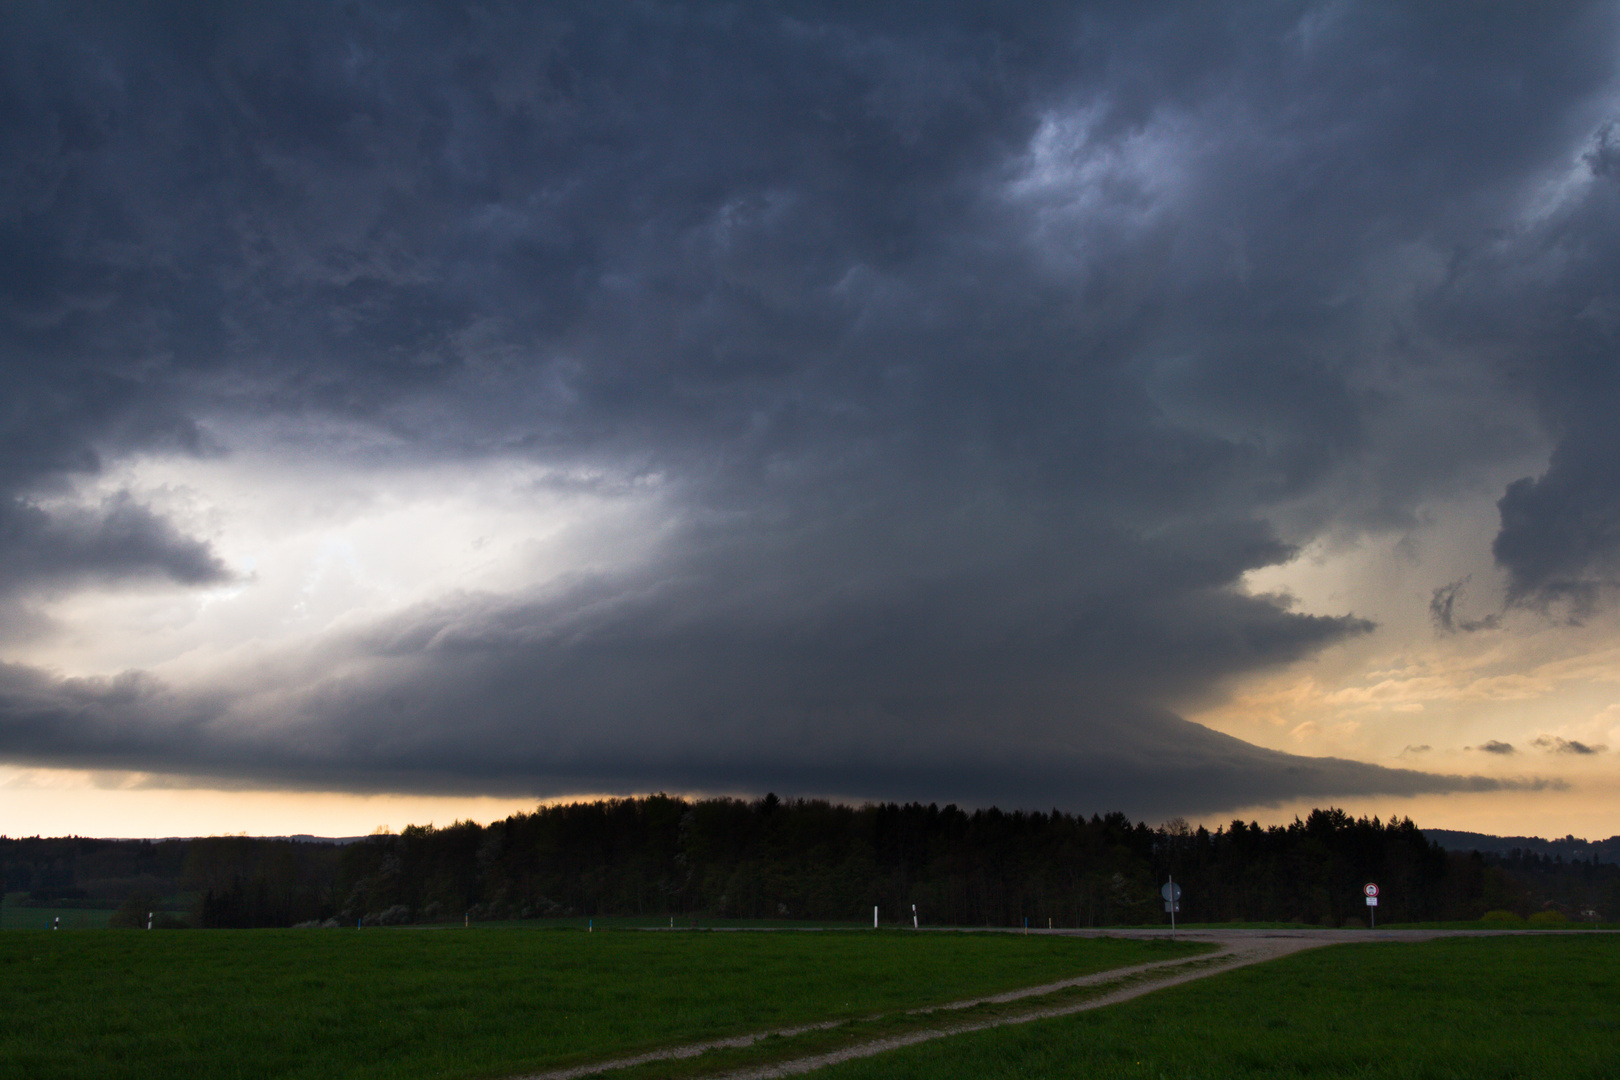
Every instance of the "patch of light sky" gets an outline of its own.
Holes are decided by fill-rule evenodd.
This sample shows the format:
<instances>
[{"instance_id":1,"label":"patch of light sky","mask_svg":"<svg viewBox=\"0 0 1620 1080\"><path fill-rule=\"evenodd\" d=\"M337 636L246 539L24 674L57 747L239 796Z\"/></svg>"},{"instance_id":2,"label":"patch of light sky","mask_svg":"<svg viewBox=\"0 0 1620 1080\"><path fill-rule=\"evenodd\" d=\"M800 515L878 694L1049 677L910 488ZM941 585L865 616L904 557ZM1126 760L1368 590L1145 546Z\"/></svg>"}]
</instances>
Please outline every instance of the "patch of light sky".
<instances>
[{"instance_id":1,"label":"patch of light sky","mask_svg":"<svg viewBox=\"0 0 1620 1080\"><path fill-rule=\"evenodd\" d=\"M1541 227L1585 198L1595 180L1588 156L1599 149L1601 140L1620 111L1620 91L1593 96L1571 119L1570 129L1579 133L1579 140L1564 159L1540 175L1532 178L1521 198L1520 220L1527 227Z\"/></svg>"},{"instance_id":2,"label":"patch of light sky","mask_svg":"<svg viewBox=\"0 0 1620 1080\"><path fill-rule=\"evenodd\" d=\"M455 593L523 594L562 575L633 564L657 537L662 485L657 479L601 484L605 478L568 474L522 459L327 467L313 455L245 451L214 458L149 457L125 462L73 493L73 500L92 504L123 490L172 520L181 531L208 541L236 580L202 590L134 586L69 592L42 605L57 631L8 648L8 658L70 675L100 675L138 667L169 678L203 674L234 650L271 648L327 632L360 626L408 606Z\"/></svg>"},{"instance_id":3,"label":"patch of light sky","mask_svg":"<svg viewBox=\"0 0 1620 1080\"><path fill-rule=\"evenodd\" d=\"M1292 753L1350 758L1399 767L1569 785L1556 799L1549 789L1498 793L1497 800L1516 806L1521 822L1574 808L1567 791L1582 792L1581 813L1594 822L1614 820L1620 797L1612 781L1620 738L1620 618L1599 615L1578 626L1528 611L1502 611L1503 582L1490 557L1497 523L1493 500L1474 496L1431 507L1418 530L1316 543L1288 564L1255 570L1245 580L1250 592L1293 597L1294 610L1315 614L1354 614L1377 623L1372 633L1349 640L1293 666L1233 679L1220 696L1184 706L1188 718L1253 743ZM1448 634L1437 631L1428 608L1436 588L1464 580L1453 617L1460 623L1497 615L1501 625ZM1471 796L1414 799L1434 826L1481 829L1483 824L1467 824ZM1510 744L1512 754L1483 751L1486 743ZM1569 741L1595 749L1588 755L1567 750Z\"/></svg>"},{"instance_id":4,"label":"patch of light sky","mask_svg":"<svg viewBox=\"0 0 1620 1080\"><path fill-rule=\"evenodd\" d=\"M397 832L409 825L447 826L458 820L489 822L534 809L541 801L535 798L467 795L443 796L415 794L216 789L190 778L166 779L138 773L0 766L0 817L5 835L160 837L233 834L273 835L358 836L381 830Z\"/></svg>"},{"instance_id":5,"label":"patch of light sky","mask_svg":"<svg viewBox=\"0 0 1620 1080\"><path fill-rule=\"evenodd\" d=\"M1164 117L1114 138L1100 138L1095 128L1106 113L1105 103L1099 102L1044 114L1028 148L1023 169L1003 189L1010 204L1027 208L1038 247L1062 265L1087 247L1079 242L1082 234L1092 229L1127 230L1144 227L1169 201L1185 169L1184 131L1172 118Z\"/></svg>"},{"instance_id":6,"label":"patch of light sky","mask_svg":"<svg viewBox=\"0 0 1620 1080\"><path fill-rule=\"evenodd\" d=\"M1599 780L1578 782L1536 790L1492 791L1406 798L1358 797L1345 800L1326 800L1355 817L1377 817L1388 820L1410 817L1420 828L1447 829L1503 836L1538 836L1550 839L1571 835L1596 841L1615 835L1615 822L1620 816L1620 795L1613 784ZM1286 824L1296 818L1302 819L1325 801L1317 799L1244 807L1202 820L1212 830L1233 820L1256 821L1263 825ZM1418 762L1407 762L1408 767L1422 767Z\"/></svg>"}]
</instances>

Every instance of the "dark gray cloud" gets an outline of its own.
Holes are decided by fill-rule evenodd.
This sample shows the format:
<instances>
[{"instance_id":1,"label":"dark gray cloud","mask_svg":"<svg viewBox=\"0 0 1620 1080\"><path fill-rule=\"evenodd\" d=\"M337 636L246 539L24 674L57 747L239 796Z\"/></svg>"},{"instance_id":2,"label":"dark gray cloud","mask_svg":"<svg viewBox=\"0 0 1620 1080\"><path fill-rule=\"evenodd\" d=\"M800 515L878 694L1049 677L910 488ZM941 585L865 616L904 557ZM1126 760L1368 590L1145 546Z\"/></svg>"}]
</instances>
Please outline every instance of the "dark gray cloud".
<instances>
[{"instance_id":1,"label":"dark gray cloud","mask_svg":"<svg viewBox=\"0 0 1620 1080\"><path fill-rule=\"evenodd\" d=\"M1526 322L1515 328L1521 354L1513 372L1530 386L1557 442L1545 474L1514 481L1499 502L1501 528L1492 547L1497 561L1509 573L1510 602L1545 610L1555 606L1576 620L1591 612L1620 577L1620 452L1612 435L1612 418L1620 398L1620 294L1611 270L1620 254L1620 185L1612 166L1615 120L1602 125L1583 159L1592 176L1581 197L1557 213L1514 261L1542 260L1543 267L1529 300L1514 300L1511 315Z\"/></svg>"},{"instance_id":2,"label":"dark gray cloud","mask_svg":"<svg viewBox=\"0 0 1620 1080\"><path fill-rule=\"evenodd\" d=\"M1620 457L1611 446L1612 438L1594 431L1573 434L1560 443L1547 473L1537 479L1525 478L1511 484L1499 503L1502 527L1492 547L1498 562L1510 572L1511 600L1544 608L1554 603L1565 605L1573 619L1589 614L1599 602L1602 588L1615 584L1620 558L1620 503L1614 496L1620 489ZM1609 387L1592 388L1607 393Z\"/></svg>"},{"instance_id":3,"label":"dark gray cloud","mask_svg":"<svg viewBox=\"0 0 1620 1080\"><path fill-rule=\"evenodd\" d=\"M1610 121L1601 128L1595 137L1593 145L1583 158L1594 175L1609 180L1620 180L1620 123Z\"/></svg>"},{"instance_id":4,"label":"dark gray cloud","mask_svg":"<svg viewBox=\"0 0 1620 1080\"><path fill-rule=\"evenodd\" d=\"M0 505L0 535L6 540L0 548L0 592L64 588L92 579L117 580L149 575L182 585L215 584L229 579L229 571L205 543L181 535L170 523L132 500L126 493L106 500L96 507L75 507L49 512L19 500Z\"/></svg>"},{"instance_id":5,"label":"dark gray cloud","mask_svg":"<svg viewBox=\"0 0 1620 1080\"><path fill-rule=\"evenodd\" d=\"M0 644L51 634L54 623L39 610L39 602L82 588L178 586L191 587L228 582L236 577L205 541L185 535L167 520L123 492L93 504L69 504L45 509L25 496L0 497Z\"/></svg>"},{"instance_id":6,"label":"dark gray cloud","mask_svg":"<svg viewBox=\"0 0 1620 1080\"><path fill-rule=\"evenodd\" d=\"M1516 753L1515 747L1510 743L1497 740L1491 740L1473 748L1488 753L1496 755L1510 755Z\"/></svg>"},{"instance_id":7,"label":"dark gray cloud","mask_svg":"<svg viewBox=\"0 0 1620 1080\"><path fill-rule=\"evenodd\" d=\"M724 693L693 693L688 680L590 679L582 692L557 694L546 671L524 678L516 664L485 663L472 678L464 665L401 679L357 680L330 675L274 719L231 716L228 695L188 695L136 674L101 680L58 680L14 665L0 672L0 734L14 759L36 764L176 772L228 785L266 784L296 789L549 795L643 790L650 781L681 790L750 791L761 785L864 800L879 791L891 798L1116 807L1135 814L1213 812L1227 807L1350 794L1420 794L1560 787L1557 781L1443 775L1264 750L1170 715L1115 705L1076 708L1071 701L1054 732L1052 700L998 699L990 710L948 699L867 701L857 716L842 700L810 700L775 687L743 717ZM442 711L452 696L462 719L446 725ZM658 690L677 691L679 706L659 705ZM626 720L613 707L643 710Z\"/></svg>"},{"instance_id":8,"label":"dark gray cloud","mask_svg":"<svg viewBox=\"0 0 1620 1080\"><path fill-rule=\"evenodd\" d=\"M401 461L519 454L560 468L663 478L673 518L645 563L514 596L453 598L311 649L261 691L64 682L12 669L0 752L20 758L355 784L799 787L845 794L1041 801L1072 789L1209 807L1300 795L1472 789L1493 783L1278 756L1184 724L1167 711L1236 674L1285 663L1371 629L1354 611L1310 616L1241 589L1245 573L1286 562L1318 535L1415 522L1423 505L1530 443L1500 402L1530 400L1558 445L1547 474L1507 490L1496 551L1520 603L1595 587L1619 542L1604 522L1617 490L1601 419L1613 413L1611 118L1593 114L1616 74L1612 5L1516 9L1023 4L981 10L900 5L352 5L126 10L15 4L0 14L0 384L11 407L0 422L0 586L23 592L138 576L199 585L229 573L212 550L130 499L46 514L47 500L130 454L228 454L249 417L308 432L375 431ZM1545 222L1523 224L1524 192L1564 160L1589 162L1590 188ZM1452 609L1457 587L1433 601L1441 629L1474 629ZM1436 432L1435 408L1471 420Z\"/></svg>"},{"instance_id":9,"label":"dark gray cloud","mask_svg":"<svg viewBox=\"0 0 1620 1080\"><path fill-rule=\"evenodd\" d=\"M1560 737L1540 736L1531 744L1540 749L1551 752L1586 756L1605 752L1607 747L1601 744L1591 745L1573 740L1566 740Z\"/></svg>"}]
</instances>

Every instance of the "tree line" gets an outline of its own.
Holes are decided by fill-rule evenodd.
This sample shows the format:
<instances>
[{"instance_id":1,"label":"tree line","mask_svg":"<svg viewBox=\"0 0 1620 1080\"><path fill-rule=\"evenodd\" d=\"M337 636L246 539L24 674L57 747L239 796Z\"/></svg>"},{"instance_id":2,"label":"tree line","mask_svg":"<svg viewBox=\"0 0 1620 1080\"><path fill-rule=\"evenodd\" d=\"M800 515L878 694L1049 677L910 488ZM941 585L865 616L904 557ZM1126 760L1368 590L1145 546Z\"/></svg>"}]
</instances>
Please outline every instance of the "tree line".
<instances>
[{"instance_id":1,"label":"tree line","mask_svg":"<svg viewBox=\"0 0 1620 1080\"><path fill-rule=\"evenodd\" d=\"M1620 868L1612 864L1444 851L1406 818L1382 822L1328 807L1283 826L1233 821L1212 831L1177 819L1155 828L1119 813L1092 815L884 803L856 807L819 800L782 800L773 794L760 799L683 799L665 795L540 807L487 825L416 826L346 844L237 837L166 841L0 839L0 870L7 892L26 891L32 902L101 903L122 899L130 910L181 903L191 926L212 927L288 926L326 921L344 925L582 916L868 921L875 906L884 922L910 922L912 905L927 924L974 926L1098 926L1151 923L1167 919L1159 888L1171 876L1183 887L1179 918L1187 922L1272 921L1334 926L1366 922L1362 885L1379 883L1379 922L1475 919L1494 909L1529 915L1549 906L1575 917L1620 918Z\"/></svg>"}]
</instances>

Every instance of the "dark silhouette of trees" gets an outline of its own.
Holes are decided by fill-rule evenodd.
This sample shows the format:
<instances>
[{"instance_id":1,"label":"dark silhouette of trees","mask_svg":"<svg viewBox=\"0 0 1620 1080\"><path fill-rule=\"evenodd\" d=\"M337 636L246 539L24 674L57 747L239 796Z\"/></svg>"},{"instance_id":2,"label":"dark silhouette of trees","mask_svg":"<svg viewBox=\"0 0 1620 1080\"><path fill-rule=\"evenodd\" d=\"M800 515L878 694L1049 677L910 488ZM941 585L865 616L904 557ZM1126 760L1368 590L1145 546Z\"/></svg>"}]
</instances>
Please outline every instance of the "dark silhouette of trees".
<instances>
[{"instance_id":1,"label":"dark silhouette of trees","mask_svg":"<svg viewBox=\"0 0 1620 1080\"><path fill-rule=\"evenodd\" d=\"M245 928L289 926L330 916L335 906L332 866L337 849L332 845L295 843L291 841L240 837L213 837L189 841L183 882L198 895L193 909L195 925L206 928Z\"/></svg>"},{"instance_id":2,"label":"dark silhouette of trees","mask_svg":"<svg viewBox=\"0 0 1620 1080\"><path fill-rule=\"evenodd\" d=\"M36 902L114 904L137 893L155 903L183 901L197 927L262 927L336 920L342 924L601 915L867 921L875 904L886 921L909 923L912 904L927 924L977 926L1092 926L1155 923L1165 919L1158 888L1171 874L1182 887L1182 922L1275 921L1337 926L1367 922L1362 886L1372 880L1380 885L1379 923L1475 918L1492 909L1528 915L1549 907L1574 918L1620 918L1620 865L1516 851L1508 855L1445 852L1407 819L1354 818L1334 807L1270 828L1236 820L1211 832L1176 818L1155 829L1122 814L1092 815L887 803L852 806L802 799L683 799L662 795L542 807L485 826L461 821L444 828L419 826L346 844L226 837L164 842L0 838L0 870L8 893L26 892Z\"/></svg>"}]
</instances>

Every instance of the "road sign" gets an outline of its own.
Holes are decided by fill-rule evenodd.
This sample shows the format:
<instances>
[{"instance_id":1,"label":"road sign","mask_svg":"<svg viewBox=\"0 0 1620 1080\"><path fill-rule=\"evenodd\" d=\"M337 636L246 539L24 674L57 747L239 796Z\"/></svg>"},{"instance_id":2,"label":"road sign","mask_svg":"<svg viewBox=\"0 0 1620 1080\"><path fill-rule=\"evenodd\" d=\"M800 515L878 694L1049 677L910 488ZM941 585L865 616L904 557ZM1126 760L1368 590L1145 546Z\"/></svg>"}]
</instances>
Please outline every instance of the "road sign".
<instances>
[{"instance_id":1,"label":"road sign","mask_svg":"<svg viewBox=\"0 0 1620 1080\"><path fill-rule=\"evenodd\" d=\"M1379 887L1374 883L1367 883L1363 888L1364 895L1370 898L1376 898L1379 894Z\"/></svg>"},{"instance_id":2,"label":"road sign","mask_svg":"<svg viewBox=\"0 0 1620 1080\"><path fill-rule=\"evenodd\" d=\"M1367 906L1372 907L1378 906L1378 898L1375 896L1368 896L1366 901Z\"/></svg>"},{"instance_id":3,"label":"road sign","mask_svg":"<svg viewBox=\"0 0 1620 1080\"><path fill-rule=\"evenodd\" d=\"M1171 877L1161 889L1161 895L1164 899L1166 912L1171 915L1171 921L1172 937L1175 933L1175 916L1179 909L1179 900L1182 894L1182 887L1175 883Z\"/></svg>"}]
</instances>

